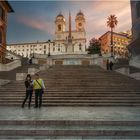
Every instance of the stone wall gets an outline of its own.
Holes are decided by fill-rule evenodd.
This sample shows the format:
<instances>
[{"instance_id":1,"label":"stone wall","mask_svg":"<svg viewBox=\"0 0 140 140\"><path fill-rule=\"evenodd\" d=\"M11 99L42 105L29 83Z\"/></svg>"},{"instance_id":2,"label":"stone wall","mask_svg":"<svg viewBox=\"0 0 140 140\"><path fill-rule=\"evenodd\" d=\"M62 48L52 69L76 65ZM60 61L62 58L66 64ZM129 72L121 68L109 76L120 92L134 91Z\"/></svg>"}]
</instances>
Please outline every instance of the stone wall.
<instances>
[{"instance_id":1,"label":"stone wall","mask_svg":"<svg viewBox=\"0 0 140 140\"><path fill-rule=\"evenodd\" d=\"M0 62L0 71L9 71L14 69L20 66L21 66L21 60L14 60L13 62L6 64L1 64Z\"/></svg>"},{"instance_id":2,"label":"stone wall","mask_svg":"<svg viewBox=\"0 0 140 140\"><path fill-rule=\"evenodd\" d=\"M139 68L140 68L140 55L136 55L138 56L132 57L134 58L129 61L129 65L132 66Z\"/></svg>"},{"instance_id":3,"label":"stone wall","mask_svg":"<svg viewBox=\"0 0 140 140\"><path fill-rule=\"evenodd\" d=\"M64 54L66 55L58 55L47 57L44 55L35 55L35 58L33 58L33 63L42 65L42 64L47 66L58 65L97 65L103 67L101 68L106 68L106 62L105 64L107 57L108 59L108 56L104 57L102 57L97 54L92 55L86 54L80 55L76 54L78 55L72 54L66 54L68 55ZM44 62L42 63L39 62Z\"/></svg>"},{"instance_id":4,"label":"stone wall","mask_svg":"<svg viewBox=\"0 0 140 140\"><path fill-rule=\"evenodd\" d=\"M10 83L10 80L8 80L0 79L0 86L6 85L6 84Z\"/></svg>"}]
</instances>

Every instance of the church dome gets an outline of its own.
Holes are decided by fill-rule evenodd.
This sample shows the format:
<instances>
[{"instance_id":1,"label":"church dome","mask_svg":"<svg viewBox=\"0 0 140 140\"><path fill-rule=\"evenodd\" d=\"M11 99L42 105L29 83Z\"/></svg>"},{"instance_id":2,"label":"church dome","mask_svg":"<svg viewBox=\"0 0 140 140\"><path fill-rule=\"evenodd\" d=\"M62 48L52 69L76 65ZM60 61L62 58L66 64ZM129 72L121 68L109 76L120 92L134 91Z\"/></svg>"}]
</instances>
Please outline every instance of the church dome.
<instances>
[{"instance_id":1,"label":"church dome","mask_svg":"<svg viewBox=\"0 0 140 140\"><path fill-rule=\"evenodd\" d=\"M64 17L60 12L57 16L57 18L60 17L64 18Z\"/></svg>"},{"instance_id":2,"label":"church dome","mask_svg":"<svg viewBox=\"0 0 140 140\"><path fill-rule=\"evenodd\" d=\"M85 21L85 18L83 12L79 11L77 14L75 19L76 21L83 20Z\"/></svg>"},{"instance_id":3,"label":"church dome","mask_svg":"<svg viewBox=\"0 0 140 140\"><path fill-rule=\"evenodd\" d=\"M79 11L76 16L83 16L84 18L84 14L80 11Z\"/></svg>"},{"instance_id":4,"label":"church dome","mask_svg":"<svg viewBox=\"0 0 140 140\"><path fill-rule=\"evenodd\" d=\"M65 20L64 16L60 13L59 13L56 18L56 21L65 21Z\"/></svg>"}]
</instances>

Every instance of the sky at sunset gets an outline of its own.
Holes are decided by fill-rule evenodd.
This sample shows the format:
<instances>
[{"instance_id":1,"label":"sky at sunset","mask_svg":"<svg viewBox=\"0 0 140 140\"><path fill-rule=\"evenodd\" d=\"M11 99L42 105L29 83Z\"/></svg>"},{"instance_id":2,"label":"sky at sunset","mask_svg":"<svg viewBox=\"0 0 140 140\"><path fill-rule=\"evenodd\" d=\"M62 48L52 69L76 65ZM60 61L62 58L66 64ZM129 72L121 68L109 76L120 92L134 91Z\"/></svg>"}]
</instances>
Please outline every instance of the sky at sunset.
<instances>
[{"instance_id":1,"label":"sky at sunset","mask_svg":"<svg viewBox=\"0 0 140 140\"><path fill-rule=\"evenodd\" d=\"M16 43L31 42L42 41L46 41L49 39L53 40L54 38L55 27L54 20L55 22L55 17L61 12L64 16L65 17L67 22L68 22L68 17L69 11L71 11L72 19L72 28L75 29L75 17L77 13L81 10L84 13L86 21L86 26L87 40L92 39L90 38L94 37L98 38L99 37L107 31L110 29L106 26L106 22L107 18L110 14L114 14L117 16L118 20L118 25L115 29L116 32L125 31L131 29L131 15L130 4L129 0L110 0L87 1L81 0L83 1L67 1L69 0L63 1L39 1L35 0L37 1L9 1L15 12L8 15L7 41L7 43Z\"/></svg>"}]
</instances>

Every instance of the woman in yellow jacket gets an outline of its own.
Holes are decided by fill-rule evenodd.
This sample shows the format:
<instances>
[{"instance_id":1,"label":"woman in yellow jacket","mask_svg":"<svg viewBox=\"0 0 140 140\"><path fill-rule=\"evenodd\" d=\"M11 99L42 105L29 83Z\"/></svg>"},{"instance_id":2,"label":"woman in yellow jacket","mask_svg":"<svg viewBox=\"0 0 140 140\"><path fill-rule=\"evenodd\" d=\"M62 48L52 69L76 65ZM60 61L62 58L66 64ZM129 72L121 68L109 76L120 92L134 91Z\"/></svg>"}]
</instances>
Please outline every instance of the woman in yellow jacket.
<instances>
[{"instance_id":1,"label":"woman in yellow jacket","mask_svg":"<svg viewBox=\"0 0 140 140\"><path fill-rule=\"evenodd\" d=\"M39 109L42 105L42 95L44 91L45 87L44 82L39 76L39 74L35 74L35 80L33 80L33 87L35 91L35 108L39 107Z\"/></svg>"}]
</instances>

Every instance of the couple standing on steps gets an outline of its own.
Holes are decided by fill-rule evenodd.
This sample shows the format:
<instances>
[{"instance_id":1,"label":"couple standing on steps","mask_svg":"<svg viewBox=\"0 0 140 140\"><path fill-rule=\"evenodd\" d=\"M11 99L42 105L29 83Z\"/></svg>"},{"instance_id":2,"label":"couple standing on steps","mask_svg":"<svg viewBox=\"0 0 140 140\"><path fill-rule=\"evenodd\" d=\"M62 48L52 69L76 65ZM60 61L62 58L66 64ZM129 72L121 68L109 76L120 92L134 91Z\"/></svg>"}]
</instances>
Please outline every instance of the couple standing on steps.
<instances>
[{"instance_id":1,"label":"couple standing on steps","mask_svg":"<svg viewBox=\"0 0 140 140\"><path fill-rule=\"evenodd\" d=\"M114 65L112 61L109 61L109 59L107 59L106 64L106 69L109 70L113 70L113 65Z\"/></svg>"},{"instance_id":2,"label":"couple standing on steps","mask_svg":"<svg viewBox=\"0 0 140 140\"><path fill-rule=\"evenodd\" d=\"M32 80L31 76L32 75L28 74L25 81L26 93L25 99L24 100L22 104L22 108L24 108L25 103L29 97L28 107L30 108L31 104L32 96L34 90L35 93L35 108L39 108L38 107L40 108L42 105L42 95L44 91L45 87L44 82L39 76L39 74L35 74L35 80Z\"/></svg>"}]
</instances>

